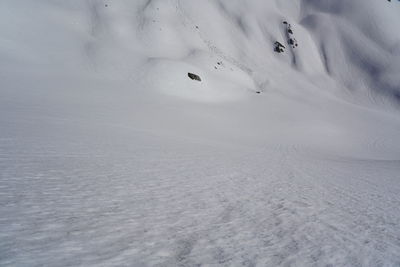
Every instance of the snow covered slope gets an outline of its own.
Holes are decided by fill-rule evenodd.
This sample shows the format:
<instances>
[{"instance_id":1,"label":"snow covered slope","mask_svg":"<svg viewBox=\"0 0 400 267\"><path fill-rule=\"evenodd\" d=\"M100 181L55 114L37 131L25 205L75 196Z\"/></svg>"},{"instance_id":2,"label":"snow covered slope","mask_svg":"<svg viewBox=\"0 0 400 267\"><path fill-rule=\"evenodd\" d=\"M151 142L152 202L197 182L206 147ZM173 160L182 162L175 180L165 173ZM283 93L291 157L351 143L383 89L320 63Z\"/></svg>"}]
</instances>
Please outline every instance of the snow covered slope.
<instances>
[{"instance_id":1,"label":"snow covered slope","mask_svg":"<svg viewBox=\"0 0 400 267\"><path fill-rule=\"evenodd\" d=\"M399 1L371 0L247 0L86 0L1 0L0 9L0 265L37 266L181 266L205 265L230 266L365 266L400 265L400 47L400 5ZM202 81L189 79L188 73L198 74ZM281 44L282 53L276 52L276 41Z\"/></svg>"}]
</instances>

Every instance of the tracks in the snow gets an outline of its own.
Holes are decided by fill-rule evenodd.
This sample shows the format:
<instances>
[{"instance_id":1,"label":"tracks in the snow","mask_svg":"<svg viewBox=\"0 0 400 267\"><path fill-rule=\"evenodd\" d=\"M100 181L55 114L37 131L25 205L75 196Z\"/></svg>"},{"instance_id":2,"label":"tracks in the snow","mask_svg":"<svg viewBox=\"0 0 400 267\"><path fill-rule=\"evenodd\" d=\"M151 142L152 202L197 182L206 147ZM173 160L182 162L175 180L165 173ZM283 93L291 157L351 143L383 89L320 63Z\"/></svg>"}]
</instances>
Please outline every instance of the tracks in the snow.
<instances>
[{"instance_id":1,"label":"tracks in the snow","mask_svg":"<svg viewBox=\"0 0 400 267\"><path fill-rule=\"evenodd\" d=\"M175 0L176 11L182 19L182 23L185 27L189 27L194 30L198 36L208 48L211 53L237 67L237 68L251 76L253 72L253 70L232 56L227 54L220 49L212 40L208 39L206 33L203 32L189 16L187 16L182 7L181 0Z\"/></svg>"}]
</instances>

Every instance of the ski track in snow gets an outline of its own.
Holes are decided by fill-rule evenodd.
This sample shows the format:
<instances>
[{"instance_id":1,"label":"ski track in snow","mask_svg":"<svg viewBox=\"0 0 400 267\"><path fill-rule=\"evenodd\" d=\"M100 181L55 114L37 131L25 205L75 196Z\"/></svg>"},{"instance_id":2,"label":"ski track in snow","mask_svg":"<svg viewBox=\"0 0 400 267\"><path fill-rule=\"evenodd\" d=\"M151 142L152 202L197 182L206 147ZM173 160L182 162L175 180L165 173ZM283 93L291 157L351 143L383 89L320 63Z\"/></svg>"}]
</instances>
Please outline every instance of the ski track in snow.
<instances>
[{"instance_id":1,"label":"ski track in snow","mask_svg":"<svg viewBox=\"0 0 400 267\"><path fill-rule=\"evenodd\" d=\"M197 26L191 18L185 14L184 10L182 9L181 0L176 0L176 10L179 15L182 19L182 24L187 28L188 24L191 29L196 29L196 32L199 37L202 41L208 48L210 52L218 57L223 59L230 63L249 75L251 75L253 71L247 66L242 63L233 57L225 53L214 44L213 41L207 38L200 28L196 27Z\"/></svg>"}]
</instances>

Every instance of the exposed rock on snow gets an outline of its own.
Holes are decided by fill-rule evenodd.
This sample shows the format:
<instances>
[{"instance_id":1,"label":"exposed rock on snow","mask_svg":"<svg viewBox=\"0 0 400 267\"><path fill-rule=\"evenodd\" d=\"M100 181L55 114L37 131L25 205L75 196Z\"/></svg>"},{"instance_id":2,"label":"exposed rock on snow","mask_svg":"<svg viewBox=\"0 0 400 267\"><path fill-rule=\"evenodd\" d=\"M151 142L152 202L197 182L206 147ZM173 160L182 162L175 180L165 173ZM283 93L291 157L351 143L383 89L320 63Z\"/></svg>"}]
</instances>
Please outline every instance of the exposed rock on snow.
<instances>
[{"instance_id":1,"label":"exposed rock on snow","mask_svg":"<svg viewBox=\"0 0 400 267\"><path fill-rule=\"evenodd\" d=\"M201 81L201 80L200 76L197 75L192 73L188 73L188 77L193 80L200 81Z\"/></svg>"},{"instance_id":2,"label":"exposed rock on snow","mask_svg":"<svg viewBox=\"0 0 400 267\"><path fill-rule=\"evenodd\" d=\"M283 53L285 48L286 47L279 42L277 40L274 44L275 46L274 51L279 53Z\"/></svg>"}]
</instances>

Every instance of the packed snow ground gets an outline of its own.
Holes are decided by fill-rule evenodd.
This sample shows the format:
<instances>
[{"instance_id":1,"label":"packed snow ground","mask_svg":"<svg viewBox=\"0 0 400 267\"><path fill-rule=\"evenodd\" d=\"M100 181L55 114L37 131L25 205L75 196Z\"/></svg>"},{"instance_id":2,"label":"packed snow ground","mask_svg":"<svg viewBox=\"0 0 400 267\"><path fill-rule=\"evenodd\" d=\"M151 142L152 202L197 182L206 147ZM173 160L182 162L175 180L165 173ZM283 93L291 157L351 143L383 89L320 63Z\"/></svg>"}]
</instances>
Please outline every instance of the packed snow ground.
<instances>
[{"instance_id":1,"label":"packed snow ground","mask_svg":"<svg viewBox=\"0 0 400 267\"><path fill-rule=\"evenodd\" d=\"M369 266L400 266L400 121L399 102L400 32L395 29L400 23L400 3L370 0L281 1L239 0L204 1L190 0L112 1L6 0L0 2L0 265L9 266ZM299 46L291 49L286 42L288 37L283 20L290 23ZM276 40L288 46L283 54L275 53L273 45ZM188 71L201 75L202 82L192 81L187 76Z\"/></svg>"}]
</instances>

